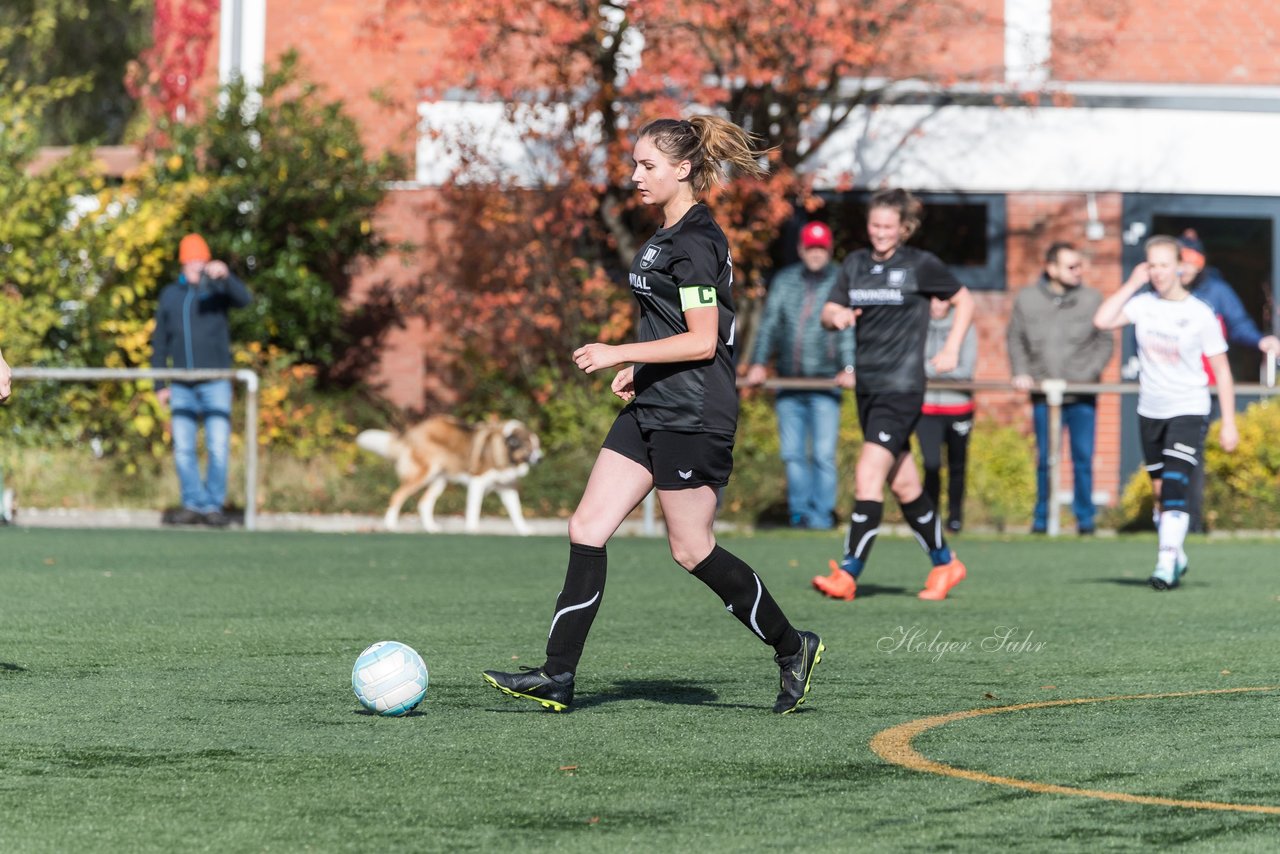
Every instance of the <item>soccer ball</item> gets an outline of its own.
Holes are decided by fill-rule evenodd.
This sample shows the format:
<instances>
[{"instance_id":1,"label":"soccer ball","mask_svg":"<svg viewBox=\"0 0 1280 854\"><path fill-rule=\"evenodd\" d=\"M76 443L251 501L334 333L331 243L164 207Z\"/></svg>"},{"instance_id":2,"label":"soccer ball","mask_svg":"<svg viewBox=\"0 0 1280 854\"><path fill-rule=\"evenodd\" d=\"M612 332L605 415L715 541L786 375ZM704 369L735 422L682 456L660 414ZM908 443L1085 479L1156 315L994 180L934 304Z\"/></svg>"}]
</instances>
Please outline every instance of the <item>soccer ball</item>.
<instances>
[{"instance_id":1,"label":"soccer ball","mask_svg":"<svg viewBox=\"0 0 1280 854\"><path fill-rule=\"evenodd\" d=\"M416 651L407 645L393 641L383 641L371 645L360 654L352 670L352 686L358 700L366 709L385 716L401 716L416 708L425 697L428 684L428 671L424 661Z\"/></svg>"}]
</instances>

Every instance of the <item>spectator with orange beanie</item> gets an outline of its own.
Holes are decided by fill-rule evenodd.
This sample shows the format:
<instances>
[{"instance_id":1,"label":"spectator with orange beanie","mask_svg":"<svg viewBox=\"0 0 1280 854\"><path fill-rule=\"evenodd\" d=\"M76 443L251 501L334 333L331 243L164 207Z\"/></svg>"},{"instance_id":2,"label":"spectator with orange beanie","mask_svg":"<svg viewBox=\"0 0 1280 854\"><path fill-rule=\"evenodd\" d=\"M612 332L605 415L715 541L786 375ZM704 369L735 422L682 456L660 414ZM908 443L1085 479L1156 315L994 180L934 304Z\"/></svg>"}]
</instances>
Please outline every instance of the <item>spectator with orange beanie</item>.
<instances>
[{"instance_id":1,"label":"spectator with orange beanie","mask_svg":"<svg viewBox=\"0 0 1280 854\"><path fill-rule=\"evenodd\" d=\"M226 369L231 367L228 311L250 304L251 293L222 260L214 260L206 241L199 234L187 234L179 245L180 276L160 292L153 336L152 368ZM176 467L180 483L182 508L166 520L176 524L205 524L221 528L230 522L224 512L229 452L232 382L228 379L158 384L157 395L162 405L170 405ZM201 475L197 447L197 433L202 422L205 430L206 472Z\"/></svg>"}]
</instances>

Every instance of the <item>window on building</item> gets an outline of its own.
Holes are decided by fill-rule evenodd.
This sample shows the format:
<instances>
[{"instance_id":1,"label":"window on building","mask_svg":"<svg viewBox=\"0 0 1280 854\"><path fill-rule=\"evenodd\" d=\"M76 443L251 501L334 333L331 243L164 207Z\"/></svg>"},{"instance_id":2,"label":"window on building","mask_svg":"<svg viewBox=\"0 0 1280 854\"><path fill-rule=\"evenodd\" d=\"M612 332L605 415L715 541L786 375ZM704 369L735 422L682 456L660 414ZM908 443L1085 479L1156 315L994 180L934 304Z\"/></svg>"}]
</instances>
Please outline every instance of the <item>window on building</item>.
<instances>
[{"instance_id":1,"label":"window on building","mask_svg":"<svg viewBox=\"0 0 1280 854\"><path fill-rule=\"evenodd\" d=\"M925 208L922 226L908 244L932 252L947 264L959 280L971 290L1006 290L1005 253L1006 226L1005 199L1003 195L917 193ZM818 216L831 225L835 237L837 259L849 252L866 246L866 206L871 194L865 190L845 193L823 194L826 204Z\"/></svg>"}]
</instances>

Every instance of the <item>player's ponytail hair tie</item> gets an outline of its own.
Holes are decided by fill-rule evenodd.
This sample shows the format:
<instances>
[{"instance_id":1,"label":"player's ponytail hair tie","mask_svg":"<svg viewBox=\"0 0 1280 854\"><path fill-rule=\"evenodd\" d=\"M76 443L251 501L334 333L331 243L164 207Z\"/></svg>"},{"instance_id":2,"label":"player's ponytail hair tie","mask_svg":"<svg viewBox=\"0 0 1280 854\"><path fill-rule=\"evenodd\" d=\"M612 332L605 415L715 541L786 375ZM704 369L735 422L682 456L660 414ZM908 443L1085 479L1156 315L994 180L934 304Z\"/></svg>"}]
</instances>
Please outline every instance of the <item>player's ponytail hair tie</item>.
<instances>
[{"instance_id":1,"label":"player's ponytail hair tie","mask_svg":"<svg viewBox=\"0 0 1280 854\"><path fill-rule=\"evenodd\" d=\"M695 196L702 196L713 184L724 183L727 179L727 166L757 179L767 174L767 166L760 161L769 150L755 148L755 138L736 124L720 117L708 115L696 115L686 119L658 119L643 126L637 135L638 139L648 138L674 165L687 160L690 164L690 180Z\"/></svg>"}]
</instances>

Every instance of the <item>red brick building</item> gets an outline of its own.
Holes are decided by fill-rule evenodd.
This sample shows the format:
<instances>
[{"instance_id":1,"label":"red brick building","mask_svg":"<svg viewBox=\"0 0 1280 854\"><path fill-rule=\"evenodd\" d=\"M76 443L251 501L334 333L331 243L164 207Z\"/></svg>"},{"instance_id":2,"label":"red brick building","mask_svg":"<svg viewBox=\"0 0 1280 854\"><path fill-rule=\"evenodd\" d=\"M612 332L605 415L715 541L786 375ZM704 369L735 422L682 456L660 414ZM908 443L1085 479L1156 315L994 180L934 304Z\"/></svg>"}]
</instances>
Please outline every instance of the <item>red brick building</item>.
<instances>
[{"instance_id":1,"label":"red brick building","mask_svg":"<svg viewBox=\"0 0 1280 854\"><path fill-rule=\"evenodd\" d=\"M893 184L920 192L929 208L926 230L959 228L986 235L986 244L957 265L979 298L980 380L1008 380L1004 330L1014 295L1037 277L1047 243L1063 238L1081 245L1090 261L1089 283L1107 293L1117 288L1148 234L1194 226L1260 326L1270 326L1277 293L1273 259L1280 236L1280 175L1272 150L1280 135L1280 5L1268 0L968 0L948 30L929 32L936 48L913 74L944 73L969 82L950 87L946 102L927 95L870 113L824 145L815 176L818 188L833 191L839 174L851 171L862 188ZM216 62L220 78L237 72L254 81L265 61L296 48L309 75L325 83L359 119L371 147L396 149L416 164L416 179L393 188L381 224L395 238L417 240L430 226L415 211L433 185L432 149L416 133L421 104L413 83L417 67L441 36L426 29L404 29L394 53L376 48L365 27L369 4L354 0L223 0ZM446 333L419 319L391 339L382 357L381 375L393 400L411 408L420 406L434 381L430 371L432 341ZM1100 500L1109 504L1136 463L1132 443L1122 442L1122 402L1111 396L1100 407L1096 482ZM1013 423L1029 422L1024 397L1010 393L983 393L980 408ZM368 277L413 279L415 259L389 259ZM1258 357L1233 347L1233 365L1241 382L1257 381ZM1120 379L1121 348L1104 378Z\"/></svg>"}]
</instances>

